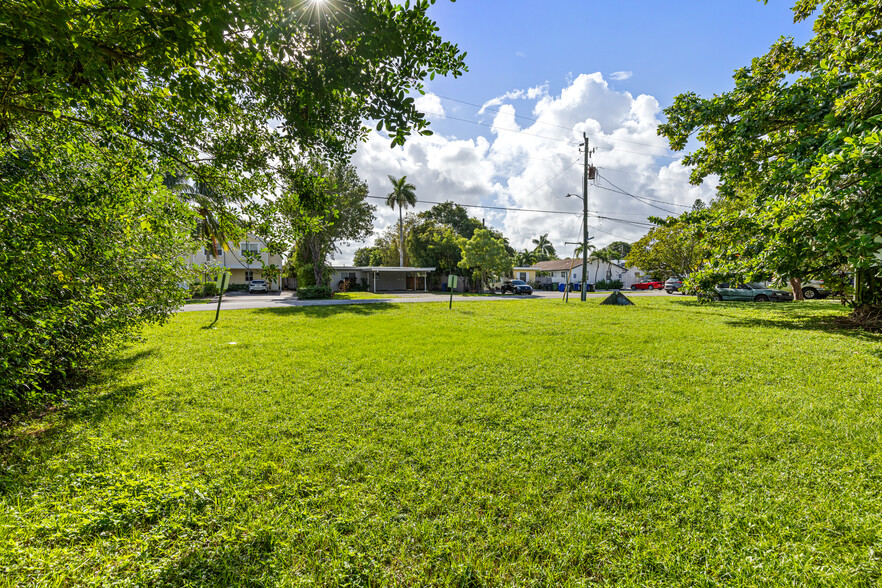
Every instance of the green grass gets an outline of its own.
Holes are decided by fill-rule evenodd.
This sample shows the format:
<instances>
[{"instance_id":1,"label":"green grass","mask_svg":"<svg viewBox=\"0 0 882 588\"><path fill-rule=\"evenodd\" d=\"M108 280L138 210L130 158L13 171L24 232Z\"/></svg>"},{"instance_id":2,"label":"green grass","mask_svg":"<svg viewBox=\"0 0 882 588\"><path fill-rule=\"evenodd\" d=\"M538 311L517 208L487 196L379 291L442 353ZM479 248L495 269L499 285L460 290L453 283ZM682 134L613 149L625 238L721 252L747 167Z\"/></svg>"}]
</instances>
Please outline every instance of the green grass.
<instances>
[{"instance_id":1,"label":"green grass","mask_svg":"<svg viewBox=\"0 0 882 588\"><path fill-rule=\"evenodd\" d=\"M876 586L882 576L882 342L874 335L834 328L842 308L822 302L785 305L703 304L672 298L638 298L631 308L546 300L467 303L383 304L226 311L213 329L203 313L182 313L126 352L66 406L12 424L4 430L0 490L0 582L13 585L306 586L804 586Z\"/></svg>"}]
</instances>

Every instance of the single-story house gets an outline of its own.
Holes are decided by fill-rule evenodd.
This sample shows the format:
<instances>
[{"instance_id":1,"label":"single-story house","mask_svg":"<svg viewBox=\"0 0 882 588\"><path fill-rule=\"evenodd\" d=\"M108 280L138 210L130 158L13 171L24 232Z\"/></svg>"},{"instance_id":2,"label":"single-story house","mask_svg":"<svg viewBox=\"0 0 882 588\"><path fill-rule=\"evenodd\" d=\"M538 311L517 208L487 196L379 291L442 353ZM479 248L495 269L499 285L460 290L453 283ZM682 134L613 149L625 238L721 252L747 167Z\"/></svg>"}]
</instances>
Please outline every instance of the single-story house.
<instances>
[{"instance_id":1,"label":"single-story house","mask_svg":"<svg viewBox=\"0 0 882 588\"><path fill-rule=\"evenodd\" d=\"M582 258L568 258L566 259L539 262L533 265L531 269L547 275L543 277L538 277L536 281L551 283L565 283L569 273L569 283L580 283L582 279ZM642 271L625 268L622 262L605 262L589 258L587 268L587 282L592 283L602 280L621 280L625 288L638 281Z\"/></svg>"},{"instance_id":2,"label":"single-story house","mask_svg":"<svg viewBox=\"0 0 882 588\"><path fill-rule=\"evenodd\" d=\"M333 291L339 291L345 280L353 281L362 285L370 291L374 292L387 291L428 291L428 274L435 271L436 267L386 267L332 266L333 273L330 280L330 286Z\"/></svg>"}]
</instances>

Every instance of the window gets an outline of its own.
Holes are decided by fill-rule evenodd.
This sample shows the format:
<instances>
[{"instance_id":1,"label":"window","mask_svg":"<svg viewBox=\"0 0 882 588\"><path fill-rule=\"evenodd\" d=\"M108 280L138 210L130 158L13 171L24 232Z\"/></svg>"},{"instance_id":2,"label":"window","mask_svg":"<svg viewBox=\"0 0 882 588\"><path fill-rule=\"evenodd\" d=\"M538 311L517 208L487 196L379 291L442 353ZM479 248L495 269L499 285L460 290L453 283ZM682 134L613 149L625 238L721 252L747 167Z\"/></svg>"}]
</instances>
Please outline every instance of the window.
<instances>
[{"instance_id":1,"label":"window","mask_svg":"<svg viewBox=\"0 0 882 588\"><path fill-rule=\"evenodd\" d=\"M210 256L219 257L223 255L223 250L221 245L218 245L215 250L214 246L210 246L204 249L205 256Z\"/></svg>"},{"instance_id":2,"label":"window","mask_svg":"<svg viewBox=\"0 0 882 588\"><path fill-rule=\"evenodd\" d=\"M567 272L565 271L561 271L561 277L565 278L567 276Z\"/></svg>"},{"instance_id":3,"label":"window","mask_svg":"<svg viewBox=\"0 0 882 588\"><path fill-rule=\"evenodd\" d=\"M519 279L523 281L525 281L527 280L527 276L526 272L520 272L519 275Z\"/></svg>"},{"instance_id":4,"label":"window","mask_svg":"<svg viewBox=\"0 0 882 588\"><path fill-rule=\"evenodd\" d=\"M259 244L255 243L243 243L241 246L241 254L244 255L248 254L257 255L259 248Z\"/></svg>"},{"instance_id":5,"label":"window","mask_svg":"<svg viewBox=\"0 0 882 588\"><path fill-rule=\"evenodd\" d=\"M253 270L246 270L245 273L245 281L247 282L251 282L254 278L253 274Z\"/></svg>"}]
</instances>

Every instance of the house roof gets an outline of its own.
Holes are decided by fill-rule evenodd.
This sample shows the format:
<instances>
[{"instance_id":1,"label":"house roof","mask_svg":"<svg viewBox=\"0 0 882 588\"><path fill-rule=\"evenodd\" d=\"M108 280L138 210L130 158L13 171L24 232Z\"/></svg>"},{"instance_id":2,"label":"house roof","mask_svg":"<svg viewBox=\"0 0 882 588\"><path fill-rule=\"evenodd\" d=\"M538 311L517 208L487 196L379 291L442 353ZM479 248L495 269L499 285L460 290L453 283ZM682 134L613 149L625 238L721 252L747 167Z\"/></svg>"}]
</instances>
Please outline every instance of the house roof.
<instances>
[{"instance_id":1,"label":"house roof","mask_svg":"<svg viewBox=\"0 0 882 588\"><path fill-rule=\"evenodd\" d=\"M577 259L567 258L568 259L555 260L535 263L533 268L538 269L541 271L556 271L569 270L572 262L572 268L580 267L582 263L581 259Z\"/></svg>"},{"instance_id":2,"label":"house roof","mask_svg":"<svg viewBox=\"0 0 882 588\"><path fill-rule=\"evenodd\" d=\"M582 266L582 260L578 258L574 260L571 258L566 258L566 259L538 262L531 267L540 271L558 271L569 270L572 261L572 269L574 269ZM622 269L626 269L622 264L612 260L611 264ZM589 264L593 261L589 256ZM603 264L607 262L599 262Z\"/></svg>"},{"instance_id":3,"label":"house roof","mask_svg":"<svg viewBox=\"0 0 882 588\"><path fill-rule=\"evenodd\" d=\"M436 267L411 267L389 266L332 266L332 269L336 271L357 271L380 272L420 272L424 273L436 271Z\"/></svg>"}]
</instances>

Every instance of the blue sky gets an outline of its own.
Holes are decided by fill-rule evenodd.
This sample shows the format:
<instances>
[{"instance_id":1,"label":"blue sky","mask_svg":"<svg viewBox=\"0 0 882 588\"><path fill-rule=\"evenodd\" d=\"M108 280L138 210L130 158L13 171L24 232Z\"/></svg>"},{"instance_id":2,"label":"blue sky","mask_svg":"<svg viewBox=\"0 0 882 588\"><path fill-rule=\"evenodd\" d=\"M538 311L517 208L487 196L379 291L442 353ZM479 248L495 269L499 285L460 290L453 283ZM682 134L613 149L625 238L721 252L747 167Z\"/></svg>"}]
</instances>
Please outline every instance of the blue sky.
<instances>
[{"instance_id":1,"label":"blue sky","mask_svg":"<svg viewBox=\"0 0 882 588\"><path fill-rule=\"evenodd\" d=\"M634 241L647 232L646 216L683 212L696 198L709 199L713 193L713 181L698 188L688 184L688 170L678 164L684 153L672 153L654 131L676 94L691 91L707 97L731 89L733 71L765 52L779 36L791 36L804 43L811 35L810 23L793 24L789 1L717 0L667 2L630 0L525 2L520 0L439 0L428 12L437 22L442 36L467 52L468 72L459 78L438 78L425 84L427 93L417 102L430 119L435 136L410 140L403 148L390 149L388 138L376 132L359 148L353 161L375 197L389 193L388 175L405 176L417 187L418 212L431 206L430 202L450 200L467 205L504 207L518 210L469 208L472 215L503 231L517 249L532 248L531 239L547 232L563 257L572 251L561 242L575 240L581 229L581 201L564 196L569 192L581 193L581 157L578 144L584 131L597 150L592 159L602 176L589 190L589 230L599 247L615 239ZM397 214L377 199L377 233L397 221ZM347 245L336 262L350 262L353 251L369 242Z\"/></svg>"}]
</instances>

